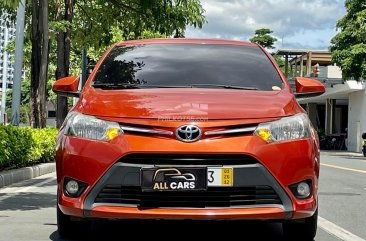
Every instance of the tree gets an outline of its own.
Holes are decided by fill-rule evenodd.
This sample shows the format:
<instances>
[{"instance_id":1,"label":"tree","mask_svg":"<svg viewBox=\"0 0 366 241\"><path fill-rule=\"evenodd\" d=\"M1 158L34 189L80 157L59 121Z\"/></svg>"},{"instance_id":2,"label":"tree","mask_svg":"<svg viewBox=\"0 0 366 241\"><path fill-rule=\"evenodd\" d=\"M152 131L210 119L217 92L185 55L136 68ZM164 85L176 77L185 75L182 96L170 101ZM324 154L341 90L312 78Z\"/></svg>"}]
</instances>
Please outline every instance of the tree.
<instances>
[{"instance_id":1,"label":"tree","mask_svg":"<svg viewBox=\"0 0 366 241\"><path fill-rule=\"evenodd\" d=\"M345 4L347 12L337 23L337 29L341 31L335 35L331 40L331 45L330 49L332 53L332 58L335 63L339 65L342 70L343 78L354 78L356 81L366 77L366 21L365 23L366 15L366 5L364 0L346 0Z\"/></svg>"},{"instance_id":2,"label":"tree","mask_svg":"<svg viewBox=\"0 0 366 241\"><path fill-rule=\"evenodd\" d=\"M281 70L283 74L284 72L285 74L285 62L282 56L274 54L272 54L272 56Z\"/></svg>"},{"instance_id":3,"label":"tree","mask_svg":"<svg viewBox=\"0 0 366 241\"><path fill-rule=\"evenodd\" d=\"M56 0L56 21L66 24L64 28L60 28L56 35L57 47L57 67L56 71L55 78L58 79L69 76L70 65L71 45L71 30L70 26L72 22L74 10L74 6L75 2L72 0L66 0L62 1L60 0ZM67 97L61 96L57 96L56 115L57 127L60 127L67 114L68 110L67 106ZM62 8L62 3L63 1L64 8Z\"/></svg>"},{"instance_id":4,"label":"tree","mask_svg":"<svg viewBox=\"0 0 366 241\"><path fill-rule=\"evenodd\" d=\"M275 47L273 46L274 44L277 40L276 38L270 35L271 33L272 35L273 31L269 29L265 28L260 28L262 29L257 29L255 32L255 36L254 36L251 38L250 39L251 42L256 43L260 45L265 48L270 49L274 49ZM285 65L284 61L281 56L275 55L275 53L272 53L272 55L275 60L283 73L285 72Z\"/></svg>"},{"instance_id":5,"label":"tree","mask_svg":"<svg viewBox=\"0 0 366 241\"><path fill-rule=\"evenodd\" d=\"M46 88L48 76L49 45L49 37L48 14L48 0L32 0L32 22L31 26L32 32L31 38L32 44L31 71L31 87L30 91L31 113L31 125L36 128L41 128L46 127Z\"/></svg>"},{"instance_id":6,"label":"tree","mask_svg":"<svg viewBox=\"0 0 366 241\"><path fill-rule=\"evenodd\" d=\"M274 44L277 40L276 38L270 35L271 33L272 35L273 31L269 29L265 28L263 28L255 30L255 37L254 35L251 39L250 37L250 42L256 43L260 45L265 48L270 49L274 49L275 47L273 46Z\"/></svg>"}]
</instances>

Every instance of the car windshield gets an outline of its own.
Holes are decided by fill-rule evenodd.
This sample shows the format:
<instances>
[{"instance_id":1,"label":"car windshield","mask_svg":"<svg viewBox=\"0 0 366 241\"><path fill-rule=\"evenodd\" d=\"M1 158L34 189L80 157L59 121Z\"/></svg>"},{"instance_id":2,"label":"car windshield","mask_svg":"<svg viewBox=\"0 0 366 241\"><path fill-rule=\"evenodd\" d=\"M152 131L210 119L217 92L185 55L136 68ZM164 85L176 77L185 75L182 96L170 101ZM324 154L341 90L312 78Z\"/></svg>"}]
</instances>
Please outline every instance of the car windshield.
<instances>
[{"instance_id":1,"label":"car windshield","mask_svg":"<svg viewBox=\"0 0 366 241\"><path fill-rule=\"evenodd\" d=\"M282 87L283 83L278 73L268 58L260 48L251 46L221 45L207 44L151 44L147 45L116 46L109 54L101 65L96 74L93 83L93 87L100 87L105 86L126 88L126 86L135 86L136 88L161 87L198 87L211 88L220 87L240 89L265 90L277 90Z\"/></svg>"}]
</instances>

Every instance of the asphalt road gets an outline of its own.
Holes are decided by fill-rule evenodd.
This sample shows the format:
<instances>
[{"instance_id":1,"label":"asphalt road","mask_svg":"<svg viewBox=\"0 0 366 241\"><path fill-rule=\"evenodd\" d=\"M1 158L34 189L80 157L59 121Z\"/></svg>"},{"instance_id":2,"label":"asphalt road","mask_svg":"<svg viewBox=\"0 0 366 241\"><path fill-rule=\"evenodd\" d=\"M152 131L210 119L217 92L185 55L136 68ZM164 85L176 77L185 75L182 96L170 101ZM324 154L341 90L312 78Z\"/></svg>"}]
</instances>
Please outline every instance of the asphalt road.
<instances>
[{"instance_id":1,"label":"asphalt road","mask_svg":"<svg viewBox=\"0 0 366 241\"><path fill-rule=\"evenodd\" d=\"M366 200L366 157L329 153L322 153L321 163L322 162L319 194L320 202L319 212L320 217L316 241L334 241L338 240L353 241L366 241ZM7 188L0 189L0 241L21 241L45 240L62 241L57 234L56 217L56 187L55 174L53 173L20 183ZM240 237L244 240L282 240L282 229L280 224L255 222L204 222L182 221L147 221L125 222L116 221L112 222L98 222L93 224L92 233L80 235L79 240L121 240L131 236L139 238L142 233L161 240L174 240L178 238L195 239L196 232L205 235L207 239L222 237L226 239L234 237ZM142 232L136 233L136 227Z\"/></svg>"}]
</instances>

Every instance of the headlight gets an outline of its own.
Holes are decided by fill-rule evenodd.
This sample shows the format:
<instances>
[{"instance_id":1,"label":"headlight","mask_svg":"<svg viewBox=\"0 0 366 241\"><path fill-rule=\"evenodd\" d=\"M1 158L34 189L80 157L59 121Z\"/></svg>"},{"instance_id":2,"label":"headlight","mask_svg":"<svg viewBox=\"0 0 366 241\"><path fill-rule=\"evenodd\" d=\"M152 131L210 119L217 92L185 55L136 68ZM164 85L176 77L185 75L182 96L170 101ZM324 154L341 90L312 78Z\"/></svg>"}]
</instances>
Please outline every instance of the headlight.
<instances>
[{"instance_id":1,"label":"headlight","mask_svg":"<svg viewBox=\"0 0 366 241\"><path fill-rule=\"evenodd\" d=\"M262 139L270 143L274 142L299 139L304 138L309 138L311 130L311 125L307 115L303 113L288 117L286 117L276 121L265 123L261 123L257 128L254 133L254 134L258 136Z\"/></svg>"},{"instance_id":2,"label":"headlight","mask_svg":"<svg viewBox=\"0 0 366 241\"><path fill-rule=\"evenodd\" d=\"M93 116L85 115L75 112L70 112L65 120L65 134L67 135L74 136L82 138L97 140L105 141L109 141L117 137L118 135L123 134L123 132L118 123L99 119Z\"/></svg>"}]
</instances>

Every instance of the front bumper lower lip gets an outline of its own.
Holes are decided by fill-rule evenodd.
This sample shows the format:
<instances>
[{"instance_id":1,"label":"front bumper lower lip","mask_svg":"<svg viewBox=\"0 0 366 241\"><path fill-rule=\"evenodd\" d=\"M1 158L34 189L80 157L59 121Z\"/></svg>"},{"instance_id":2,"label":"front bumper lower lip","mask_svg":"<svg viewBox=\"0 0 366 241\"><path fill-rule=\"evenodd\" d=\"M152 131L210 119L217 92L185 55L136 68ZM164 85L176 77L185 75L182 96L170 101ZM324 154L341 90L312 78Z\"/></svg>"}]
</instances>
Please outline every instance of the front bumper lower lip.
<instances>
[{"instance_id":1,"label":"front bumper lower lip","mask_svg":"<svg viewBox=\"0 0 366 241\"><path fill-rule=\"evenodd\" d=\"M101 206L93 208L90 212L90 218L92 218L127 219L184 219L207 220L224 220L247 219L257 220L266 219L284 219L288 218L288 214L280 207L270 207L240 208L218 209L168 209L163 208L145 209L140 209L136 207Z\"/></svg>"}]
</instances>

